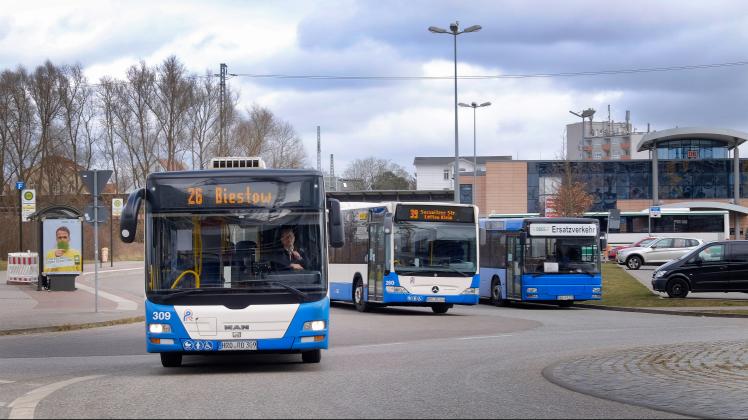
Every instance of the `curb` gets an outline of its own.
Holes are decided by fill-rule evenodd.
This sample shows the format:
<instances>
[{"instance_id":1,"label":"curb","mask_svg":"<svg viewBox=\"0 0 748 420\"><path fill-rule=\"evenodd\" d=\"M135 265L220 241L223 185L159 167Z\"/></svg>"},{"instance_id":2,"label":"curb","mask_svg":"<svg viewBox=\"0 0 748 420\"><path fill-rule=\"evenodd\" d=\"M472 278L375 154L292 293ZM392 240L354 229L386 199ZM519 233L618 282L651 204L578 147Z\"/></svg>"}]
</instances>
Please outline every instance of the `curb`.
<instances>
[{"instance_id":1,"label":"curb","mask_svg":"<svg viewBox=\"0 0 748 420\"><path fill-rule=\"evenodd\" d=\"M575 303L574 306L580 308L604 310L612 311L645 313L684 316L707 317L730 318L748 318L748 315L734 314L724 314L709 312L688 311L666 310L646 308L621 307L584 304L579 304Z\"/></svg>"},{"instance_id":2,"label":"curb","mask_svg":"<svg viewBox=\"0 0 748 420\"><path fill-rule=\"evenodd\" d=\"M42 333L61 332L97 328L136 323L145 321L145 316L140 316L115 320L78 324L66 324L55 326L29 328L8 330L0 330L0 336L22 335Z\"/></svg>"}]
</instances>

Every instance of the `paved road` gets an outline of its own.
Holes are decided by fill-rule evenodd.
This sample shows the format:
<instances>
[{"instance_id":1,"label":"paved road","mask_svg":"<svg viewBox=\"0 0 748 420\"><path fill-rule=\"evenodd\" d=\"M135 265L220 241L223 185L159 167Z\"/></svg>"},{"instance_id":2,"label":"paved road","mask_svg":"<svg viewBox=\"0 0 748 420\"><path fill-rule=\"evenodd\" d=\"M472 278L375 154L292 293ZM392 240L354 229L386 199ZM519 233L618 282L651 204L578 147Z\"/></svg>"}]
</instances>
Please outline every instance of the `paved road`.
<instances>
[{"instance_id":1,"label":"paved road","mask_svg":"<svg viewBox=\"0 0 748 420\"><path fill-rule=\"evenodd\" d=\"M641 356L643 347L688 349L692 344L748 340L748 320L703 318L548 307L495 308L486 305L457 309L445 316L433 315L430 310L386 309L363 315L344 304L331 309L332 348L323 353L322 363L315 365L301 364L299 355L267 355L222 357L186 356L184 368L163 369L157 356L144 353L143 324L42 335L0 337L0 417L32 415L39 417L352 417L403 417L670 418L678 415L633 404L673 409L650 394L627 404L589 395L606 395L604 377L612 374L595 363L551 376L555 383L545 379L550 369L579 360L613 360L633 348L632 361ZM576 392L558 385L572 386L578 372L601 386ZM621 377L629 389L655 383L647 375ZM685 396L692 391L687 381L673 382ZM719 383L712 383L710 390L720 393ZM711 413L708 406L698 413Z\"/></svg>"}]
</instances>

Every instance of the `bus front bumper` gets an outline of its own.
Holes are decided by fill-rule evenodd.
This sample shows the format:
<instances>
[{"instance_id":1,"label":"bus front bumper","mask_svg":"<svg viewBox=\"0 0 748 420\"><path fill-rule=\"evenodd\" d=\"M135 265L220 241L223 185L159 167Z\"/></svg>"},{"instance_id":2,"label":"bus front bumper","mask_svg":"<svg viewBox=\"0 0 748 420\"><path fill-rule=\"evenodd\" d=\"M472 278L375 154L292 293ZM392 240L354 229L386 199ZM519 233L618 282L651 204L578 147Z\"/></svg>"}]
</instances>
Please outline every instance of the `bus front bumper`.
<instances>
[{"instance_id":1,"label":"bus front bumper","mask_svg":"<svg viewBox=\"0 0 748 420\"><path fill-rule=\"evenodd\" d=\"M383 303L388 304L408 305L417 306L430 306L436 304L463 305L476 305L479 301L479 294L443 295L431 295L409 294L405 294L387 293L384 297Z\"/></svg>"}]
</instances>

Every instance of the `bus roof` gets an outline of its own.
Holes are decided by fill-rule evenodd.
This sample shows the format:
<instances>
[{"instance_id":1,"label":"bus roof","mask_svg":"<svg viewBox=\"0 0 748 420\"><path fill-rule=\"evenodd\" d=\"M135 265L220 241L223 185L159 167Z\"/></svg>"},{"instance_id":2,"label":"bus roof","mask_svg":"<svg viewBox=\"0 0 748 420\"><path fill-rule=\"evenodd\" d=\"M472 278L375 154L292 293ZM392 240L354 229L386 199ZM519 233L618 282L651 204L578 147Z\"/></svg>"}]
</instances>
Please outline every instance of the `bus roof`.
<instances>
[{"instance_id":1,"label":"bus roof","mask_svg":"<svg viewBox=\"0 0 748 420\"><path fill-rule=\"evenodd\" d=\"M545 223L568 224L599 224L599 220L592 218L555 217L534 217L516 218L518 217L502 218L491 217L489 218L481 218L479 222L482 229L489 225L491 230L504 230L513 231L520 230L532 223ZM503 228L499 228L500 225L503 224Z\"/></svg>"},{"instance_id":2,"label":"bus roof","mask_svg":"<svg viewBox=\"0 0 748 420\"><path fill-rule=\"evenodd\" d=\"M209 169L189 171L181 171L155 172L148 175L148 179L161 179L190 178L203 177L207 178L218 177L235 177L239 176L262 177L266 177L270 178L274 177L295 176L314 176L321 177L324 175L319 171L307 169L273 169L251 168L245 169Z\"/></svg>"}]
</instances>

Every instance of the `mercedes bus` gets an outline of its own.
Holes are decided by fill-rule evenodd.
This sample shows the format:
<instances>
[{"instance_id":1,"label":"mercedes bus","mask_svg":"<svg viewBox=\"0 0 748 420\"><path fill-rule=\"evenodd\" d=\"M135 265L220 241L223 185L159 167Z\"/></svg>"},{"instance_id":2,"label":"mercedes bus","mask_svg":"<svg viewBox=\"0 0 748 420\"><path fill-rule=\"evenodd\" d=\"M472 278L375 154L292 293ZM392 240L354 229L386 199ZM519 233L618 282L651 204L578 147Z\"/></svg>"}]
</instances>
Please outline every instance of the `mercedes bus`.
<instances>
[{"instance_id":1,"label":"mercedes bus","mask_svg":"<svg viewBox=\"0 0 748 420\"><path fill-rule=\"evenodd\" d=\"M351 302L363 313L375 306L412 306L429 307L437 314L444 314L454 305L473 305L478 303L478 211L476 206L447 203L425 203L384 202L380 203L341 203L344 235L347 246L331 251L330 278L330 299Z\"/></svg>"}]
</instances>

